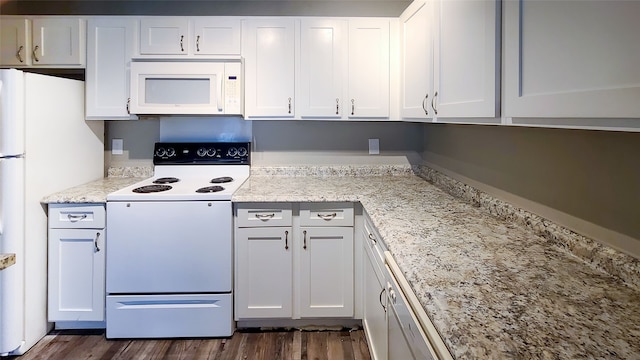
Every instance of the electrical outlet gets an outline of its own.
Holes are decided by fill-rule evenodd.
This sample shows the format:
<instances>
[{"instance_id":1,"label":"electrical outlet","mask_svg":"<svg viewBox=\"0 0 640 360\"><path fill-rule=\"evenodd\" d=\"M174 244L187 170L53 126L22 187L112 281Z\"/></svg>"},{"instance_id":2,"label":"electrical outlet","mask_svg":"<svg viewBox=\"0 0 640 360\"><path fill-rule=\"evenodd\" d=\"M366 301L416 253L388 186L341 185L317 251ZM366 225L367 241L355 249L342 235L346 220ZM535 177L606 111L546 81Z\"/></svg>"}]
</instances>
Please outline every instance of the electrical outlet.
<instances>
[{"instance_id":1,"label":"electrical outlet","mask_svg":"<svg viewBox=\"0 0 640 360\"><path fill-rule=\"evenodd\" d=\"M112 154L115 155L122 155L123 153L123 139L114 139L116 138L112 139Z\"/></svg>"},{"instance_id":2,"label":"electrical outlet","mask_svg":"<svg viewBox=\"0 0 640 360\"><path fill-rule=\"evenodd\" d=\"M379 143L379 139L368 139L369 145L369 154L375 155L380 153Z\"/></svg>"}]
</instances>

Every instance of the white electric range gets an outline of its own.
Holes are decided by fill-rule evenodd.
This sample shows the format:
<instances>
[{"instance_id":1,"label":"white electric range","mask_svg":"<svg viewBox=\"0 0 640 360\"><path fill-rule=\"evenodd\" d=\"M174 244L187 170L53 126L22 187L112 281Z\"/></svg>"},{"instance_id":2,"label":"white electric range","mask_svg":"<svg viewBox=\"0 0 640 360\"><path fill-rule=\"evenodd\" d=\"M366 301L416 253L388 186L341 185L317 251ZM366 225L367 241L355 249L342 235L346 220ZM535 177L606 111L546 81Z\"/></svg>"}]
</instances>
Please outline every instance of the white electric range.
<instances>
[{"instance_id":1,"label":"white electric range","mask_svg":"<svg viewBox=\"0 0 640 360\"><path fill-rule=\"evenodd\" d=\"M107 200L107 278L106 338L218 337L231 336L234 330L232 287L232 213L231 196L250 175L250 143L156 143L154 151L154 176L108 195Z\"/></svg>"}]
</instances>

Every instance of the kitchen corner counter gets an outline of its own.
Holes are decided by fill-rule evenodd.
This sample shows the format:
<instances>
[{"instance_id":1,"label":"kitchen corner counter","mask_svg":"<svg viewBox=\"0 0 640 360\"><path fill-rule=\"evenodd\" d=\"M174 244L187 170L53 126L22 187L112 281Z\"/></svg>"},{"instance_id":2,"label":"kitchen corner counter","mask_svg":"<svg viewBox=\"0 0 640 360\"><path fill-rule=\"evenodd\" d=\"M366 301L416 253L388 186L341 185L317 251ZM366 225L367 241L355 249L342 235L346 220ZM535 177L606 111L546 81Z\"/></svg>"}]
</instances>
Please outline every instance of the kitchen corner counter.
<instances>
[{"instance_id":1,"label":"kitchen corner counter","mask_svg":"<svg viewBox=\"0 0 640 360\"><path fill-rule=\"evenodd\" d=\"M107 177L61 191L47 196L40 201L44 204L59 203L106 203L106 196L110 193L145 179L140 177Z\"/></svg>"},{"instance_id":2,"label":"kitchen corner counter","mask_svg":"<svg viewBox=\"0 0 640 360\"><path fill-rule=\"evenodd\" d=\"M637 358L640 353L640 290L637 286L638 261L628 260L635 278L623 280L606 272L591 261L577 257L564 246L540 236L534 231L513 221L507 221L492 215L485 209L457 198L418 176L404 173L368 176L341 173L336 176L307 176L297 173L256 171L252 170L252 175L233 196L233 202L326 202L341 201L360 202L371 218L384 241L452 355L457 359L498 359L509 358L528 359L593 358L624 359Z\"/></svg>"},{"instance_id":3,"label":"kitchen corner counter","mask_svg":"<svg viewBox=\"0 0 640 360\"><path fill-rule=\"evenodd\" d=\"M16 261L15 254L0 254L0 270L3 270L15 264Z\"/></svg>"}]
</instances>

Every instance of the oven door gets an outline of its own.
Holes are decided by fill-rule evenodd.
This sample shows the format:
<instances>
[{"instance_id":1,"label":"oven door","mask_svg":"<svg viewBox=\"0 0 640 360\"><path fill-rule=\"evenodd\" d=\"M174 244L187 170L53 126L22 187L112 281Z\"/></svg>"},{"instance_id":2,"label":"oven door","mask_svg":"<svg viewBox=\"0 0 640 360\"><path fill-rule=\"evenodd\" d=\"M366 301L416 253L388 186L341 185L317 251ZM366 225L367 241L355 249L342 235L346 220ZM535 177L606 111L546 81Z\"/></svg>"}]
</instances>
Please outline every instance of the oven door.
<instances>
[{"instance_id":1,"label":"oven door","mask_svg":"<svg viewBox=\"0 0 640 360\"><path fill-rule=\"evenodd\" d=\"M106 289L109 294L192 293L232 292L232 218L231 201L178 201L172 202L154 201L152 202L107 202L107 270Z\"/></svg>"}]
</instances>

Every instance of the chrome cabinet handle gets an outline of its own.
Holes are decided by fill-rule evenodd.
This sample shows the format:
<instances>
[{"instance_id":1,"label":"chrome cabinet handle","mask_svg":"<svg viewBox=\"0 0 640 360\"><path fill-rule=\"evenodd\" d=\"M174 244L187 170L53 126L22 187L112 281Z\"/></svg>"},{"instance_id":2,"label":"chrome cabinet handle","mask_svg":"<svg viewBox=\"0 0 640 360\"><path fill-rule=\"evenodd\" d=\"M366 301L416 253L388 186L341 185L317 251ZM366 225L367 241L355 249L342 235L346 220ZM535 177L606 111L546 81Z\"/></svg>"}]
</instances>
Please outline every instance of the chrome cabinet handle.
<instances>
[{"instance_id":1,"label":"chrome cabinet handle","mask_svg":"<svg viewBox=\"0 0 640 360\"><path fill-rule=\"evenodd\" d=\"M292 100L290 96L288 99L288 113L291 114L292 112Z\"/></svg>"},{"instance_id":2,"label":"chrome cabinet handle","mask_svg":"<svg viewBox=\"0 0 640 360\"><path fill-rule=\"evenodd\" d=\"M428 115L428 104L426 107L425 103L427 102L428 98L428 92L423 100L422 105L423 110L425 111L425 115Z\"/></svg>"},{"instance_id":3,"label":"chrome cabinet handle","mask_svg":"<svg viewBox=\"0 0 640 360\"><path fill-rule=\"evenodd\" d=\"M24 61L22 57L21 52L22 52L24 48L25 47L21 45L18 50L16 54L17 57L20 63L23 63Z\"/></svg>"},{"instance_id":4,"label":"chrome cabinet handle","mask_svg":"<svg viewBox=\"0 0 640 360\"><path fill-rule=\"evenodd\" d=\"M375 244L377 243L377 239L372 235L374 234L369 233L368 236L369 239L373 241L374 245Z\"/></svg>"},{"instance_id":5,"label":"chrome cabinet handle","mask_svg":"<svg viewBox=\"0 0 640 360\"><path fill-rule=\"evenodd\" d=\"M271 219L272 218L275 216L275 213L263 214L256 213L255 216L257 218L261 220Z\"/></svg>"},{"instance_id":6,"label":"chrome cabinet handle","mask_svg":"<svg viewBox=\"0 0 640 360\"><path fill-rule=\"evenodd\" d=\"M67 215L68 219L72 222L75 222L83 220L87 218L87 214L78 215L74 214L69 214Z\"/></svg>"},{"instance_id":7,"label":"chrome cabinet handle","mask_svg":"<svg viewBox=\"0 0 640 360\"><path fill-rule=\"evenodd\" d=\"M289 249L288 242L288 231L285 231L285 250L288 250Z\"/></svg>"},{"instance_id":8,"label":"chrome cabinet handle","mask_svg":"<svg viewBox=\"0 0 640 360\"><path fill-rule=\"evenodd\" d=\"M303 249L307 250L307 232L305 229L303 232Z\"/></svg>"},{"instance_id":9,"label":"chrome cabinet handle","mask_svg":"<svg viewBox=\"0 0 640 360\"><path fill-rule=\"evenodd\" d=\"M182 52L184 52L183 42L184 36L185 35L181 35L180 40L180 47Z\"/></svg>"},{"instance_id":10,"label":"chrome cabinet handle","mask_svg":"<svg viewBox=\"0 0 640 360\"><path fill-rule=\"evenodd\" d=\"M339 115L339 98L336 98L336 115Z\"/></svg>"},{"instance_id":11,"label":"chrome cabinet handle","mask_svg":"<svg viewBox=\"0 0 640 360\"><path fill-rule=\"evenodd\" d=\"M37 44L33 50L32 54L35 61L38 62L39 62L39 60L37 56L37 53L36 53L39 48L39 47Z\"/></svg>"},{"instance_id":12,"label":"chrome cabinet handle","mask_svg":"<svg viewBox=\"0 0 640 360\"><path fill-rule=\"evenodd\" d=\"M354 115L355 107L355 100L353 99L351 99L351 107L352 107L351 111L351 115Z\"/></svg>"},{"instance_id":13,"label":"chrome cabinet handle","mask_svg":"<svg viewBox=\"0 0 640 360\"><path fill-rule=\"evenodd\" d=\"M130 112L130 100L132 99L128 98L127 101L126 106L126 110L128 114L132 114Z\"/></svg>"},{"instance_id":14,"label":"chrome cabinet handle","mask_svg":"<svg viewBox=\"0 0 640 360\"><path fill-rule=\"evenodd\" d=\"M99 246L98 245L98 240L100 236L100 232L97 232L96 235L96 239L95 237L94 244L95 252L99 252L100 250Z\"/></svg>"},{"instance_id":15,"label":"chrome cabinet handle","mask_svg":"<svg viewBox=\"0 0 640 360\"><path fill-rule=\"evenodd\" d=\"M437 95L438 97L438 93L437 90L434 94L434 96L431 102L431 107L433 108L435 116L436 114L437 116L438 112L435 106L435 102Z\"/></svg>"},{"instance_id":16,"label":"chrome cabinet handle","mask_svg":"<svg viewBox=\"0 0 640 360\"><path fill-rule=\"evenodd\" d=\"M337 215L337 213L333 212L335 213L327 214L322 214L318 213L317 216L322 219L325 220L330 220L336 217Z\"/></svg>"},{"instance_id":17,"label":"chrome cabinet handle","mask_svg":"<svg viewBox=\"0 0 640 360\"><path fill-rule=\"evenodd\" d=\"M383 304L382 300L382 296L385 292L386 290L387 289L383 288L380 293L379 296L379 302L385 312L387 311L387 307Z\"/></svg>"},{"instance_id":18,"label":"chrome cabinet handle","mask_svg":"<svg viewBox=\"0 0 640 360\"><path fill-rule=\"evenodd\" d=\"M200 35L197 36L196 45L196 49L198 53L200 51L199 47L200 39Z\"/></svg>"}]
</instances>

